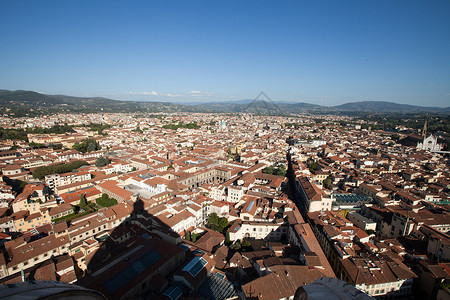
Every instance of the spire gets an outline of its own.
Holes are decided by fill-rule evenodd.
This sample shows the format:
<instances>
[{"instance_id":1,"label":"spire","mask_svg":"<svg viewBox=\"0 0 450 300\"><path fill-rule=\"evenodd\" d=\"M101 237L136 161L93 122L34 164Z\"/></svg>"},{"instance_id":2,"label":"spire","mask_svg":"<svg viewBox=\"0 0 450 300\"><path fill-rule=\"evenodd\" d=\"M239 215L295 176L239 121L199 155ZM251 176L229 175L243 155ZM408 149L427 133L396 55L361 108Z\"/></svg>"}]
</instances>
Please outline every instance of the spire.
<instances>
[{"instance_id":1,"label":"spire","mask_svg":"<svg viewBox=\"0 0 450 300\"><path fill-rule=\"evenodd\" d=\"M423 128L422 135L425 139L426 138L427 126L427 120L426 120Z\"/></svg>"}]
</instances>

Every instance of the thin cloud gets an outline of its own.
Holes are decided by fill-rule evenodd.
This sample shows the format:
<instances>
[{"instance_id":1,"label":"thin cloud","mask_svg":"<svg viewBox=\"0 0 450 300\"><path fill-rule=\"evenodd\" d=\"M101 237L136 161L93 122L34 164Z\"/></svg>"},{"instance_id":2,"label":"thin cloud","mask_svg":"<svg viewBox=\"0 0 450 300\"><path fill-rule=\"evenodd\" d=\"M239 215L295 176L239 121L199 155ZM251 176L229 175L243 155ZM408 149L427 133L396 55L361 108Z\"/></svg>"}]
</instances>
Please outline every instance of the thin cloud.
<instances>
[{"instance_id":1,"label":"thin cloud","mask_svg":"<svg viewBox=\"0 0 450 300\"><path fill-rule=\"evenodd\" d=\"M214 92L207 92L195 91L191 91L189 94L189 96L194 97L210 97L214 95Z\"/></svg>"},{"instance_id":2,"label":"thin cloud","mask_svg":"<svg viewBox=\"0 0 450 300\"><path fill-rule=\"evenodd\" d=\"M141 92L129 92L129 95L143 95L152 96L156 96L159 94L155 91L145 91Z\"/></svg>"},{"instance_id":3,"label":"thin cloud","mask_svg":"<svg viewBox=\"0 0 450 300\"><path fill-rule=\"evenodd\" d=\"M161 96L172 97L183 97L183 95L181 94L174 94L169 93L165 94L161 94Z\"/></svg>"},{"instance_id":4,"label":"thin cloud","mask_svg":"<svg viewBox=\"0 0 450 300\"><path fill-rule=\"evenodd\" d=\"M141 96L157 96L173 98L182 97L209 97L214 96L215 93L211 92L203 92L195 90L192 90L186 94L165 93L159 93L155 91L151 91L133 92L129 92L128 95Z\"/></svg>"}]
</instances>

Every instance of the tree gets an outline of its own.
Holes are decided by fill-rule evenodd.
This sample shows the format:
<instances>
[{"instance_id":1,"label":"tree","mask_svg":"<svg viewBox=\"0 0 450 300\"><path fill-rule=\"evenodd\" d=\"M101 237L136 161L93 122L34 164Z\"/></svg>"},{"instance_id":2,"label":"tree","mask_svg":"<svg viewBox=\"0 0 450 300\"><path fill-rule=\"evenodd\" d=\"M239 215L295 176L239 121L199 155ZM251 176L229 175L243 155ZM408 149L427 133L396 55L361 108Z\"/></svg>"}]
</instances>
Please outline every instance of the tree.
<instances>
[{"instance_id":1,"label":"tree","mask_svg":"<svg viewBox=\"0 0 450 300\"><path fill-rule=\"evenodd\" d=\"M54 150L62 149L63 147L63 145L61 144L51 144L48 146L52 147L53 151Z\"/></svg>"},{"instance_id":2,"label":"tree","mask_svg":"<svg viewBox=\"0 0 450 300\"><path fill-rule=\"evenodd\" d=\"M38 179L42 179L46 176L45 175L66 173L78 168L84 165L87 165L87 162L83 161L72 161L72 162L64 164L45 166L36 168L32 173L34 178Z\"/></svg>"},{"instance_id":3,"label":"tree","mask_svg":"<svg viewBox=\"0 0 450 300\"><path fill-rule=\"evenodd\" d=\"M90 152L92 152L96 150L97 150L96 147L96 143L88 143L87 146L87 150L85 151Z\"/></svg>"},{"instance_id":4,"label":"tree","mask_svg":"<svg viewBox=\"0 0 450 300\"><path fill-rule=\"evenodd\" d=\"M312 162L308 165L308 169L309 167L310 172L315 172L313 171L317 170L317 166L316 162Z\"/></svg>"},{"instance_id":5,"label":"tree","mask_svg":"<svg viewBox=\"0 0 450 300\"><path fill-rule=\"evenodd\" d=\"M188 241L192 240L191 239L191 235L190 231L186 231L185 235L185 239Z\"/></svg>"},{"instance_id":6,"label":"tree","mask_svg":"<svg viewBox=\"0 0 450 300\"><path fill-rule=\"evenodd\" d=\"M216 213L211 213L208 218L208 223L210 226L215 225L219 224L218 223L218 220L219 218Z\"/></svg>"},{"instance_id":7,"label":"tree","mask_svg":"<svg viewBox=\"0 0 450 300\"><path fill-rule=\"evenodd\" d=\"M218 226L218 232L223 232L224 230L228 225L228 220L224 217L220 218L219 217Z\"/></svg>"},{"instance_id":8,"label":"tree","mask_svg":"<svg viewBox=\"0 0 450 300\"><path fill-rule=\"evenodd\" d=\"M225 245L227 245L227 246L231 244L230 235L228 231L226 233Z\"/></svg>"},{"instance_id":9,"label":"tree","mask_svg":"<svg viewBox=\"0 0 450 300\"><path fill-rule=\"evenodd\" d=\"M287 171L285 165L281 164L280 167L276 167L275 169L274 165L269 166L263 169L262 172L266 174L268 174L280 176L285 176Z\"/></svg>"},{"instance_id":10,"label":"tree","mask_svg":"<svg viewBox=\"0 0 450 300\"><path fill-rule=\"evenodd\" d=\"M86 207L88 203L87 204L87 200L84 194L81 194L80 197L79 206L82 208Z\"/></svg>"},{"instance_id":11,"label":"tree","mask_svg":"<svg viewBox=\"0 0 450 300\"><path fill-rule=\"evenodd\" d=\"M270 166L269 166L263 169L262 172L266 174L274 174L275 170L274 166L272 165Z\"/></svg>"},{"instance_id":12,"label":"tree","mask_svg":"<svg viewBox=\"0 0 450 300\"><path fill-rule=\"evenodd\" d=\"M239 240L238 239L235 243L230 246L231 249L235 251L239 251L241 249L241 245Z\"/></svg>"},{"instance_id":13,"label":"tree","mask_svg":"<svg viewBox=\"0 0 450 300\"><path fill-rule=\"evenodd\" d=\"M281 176L285 176L287 171L285 165L281 165L280 167L276 168L274 175Z\"/></svg>"},{"instance_id":14,"label":"tree","mask_svg":"<svg viewBox=\"0 0 450 300\"><path fill-rule=\"evenodd\" d=\"M95 165L98 167L106 166L107 165L111 163L111 160L106 156L101 156L97 158Z\"/></svg>"},{"instance_id":15,"label":"tree","mask_svg":"<svg viewBox=\"0 0 450 300\"><path fill-rule=\"evenodd\" d=\"M107 129L112 127L112 125L104 124L94 123L90 123L89 126L89 131L98 131L99 134L104 135L108 135L102 131L105 129Z\"/></svg>"},{"instance_id":16,"label":"tree","mask_svg":"<svg viewBox=\"0 0 450 300\"><path fill-rule=\"evenodd\" d=\"M331 178L327 177L329 178L326 178L323 182L323 187L327 189L329 189L331 186L332 181Z\"/></svg>"},{"instance_id":17,"label":"tree","mask_svg":"<svg viewBox=\"0 0 450 300\"><path fill-rule=\"evenodd\" d=\"M101 206L104 207L109 207L117 204L118 203L116 199L112 198L110 198L107 194L103 193L101 197L96 200L96 203Z\"/></svg>"},{"instance_id":18,"label":"tree","mask_svg":"<svg viewBox=\"0 0 450 300\"><path fill-rule=\"evenodd\" d=\"M191 240L194 244L196 242L199 236L199 235L194 232L191 234Z\"/></svg>"},{"instance_id":19,"label":"tree","mask_svg":"<svg viewBox=\"0 0 450 300\"><path fill-rule=\"evenodd\" d=\"M208 223L207 226L214 231L221 232L221 234L228 225L228 220L224 217L219 218L216 213L211 213L208 219Z\"/></svg>"},{"instance_id":20,"label":"tree","mask_svg":"<svg viewBox=\"0 0 450 300\"><path fill-rule=\"evenodd\" d=\"M79 143L75 144L72 148L78 151L83 153L90 152L98 150L102 149L101 148L99 144L96 140L92 139L85 139Z\"/></svg>"},{"instance_id":21,"label":"tree","mask_svg":"<svg viewBox=\"0 0 450 300\"><path fill-rule=\"evenodd\" d=\"M241 250L244 251L250 251L252 250L251 243L247 240L243 239L241 245Z\"/></svg>"}]
</instances>

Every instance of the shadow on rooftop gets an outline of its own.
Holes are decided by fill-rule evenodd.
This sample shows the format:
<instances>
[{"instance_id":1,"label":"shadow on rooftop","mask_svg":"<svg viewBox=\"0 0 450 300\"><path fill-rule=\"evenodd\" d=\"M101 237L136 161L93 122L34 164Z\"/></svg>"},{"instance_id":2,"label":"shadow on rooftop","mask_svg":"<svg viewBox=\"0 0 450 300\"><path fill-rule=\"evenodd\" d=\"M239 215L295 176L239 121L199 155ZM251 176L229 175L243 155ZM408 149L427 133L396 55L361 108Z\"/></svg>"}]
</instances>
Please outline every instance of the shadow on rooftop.
<instances>
[{"instance_id":1,"label":"shadow on rooftop","mask_svg":"<svg viewBox=\"0 0 450 300\"><path fill-rule=\"evenodd\" d=\"M115 228L105 235L101 229L97 236L75 244L80 250L72 249L78 262L79 274L83 275L75 284L98 291L110 299L128 298L139 299L144 299L155 296L159 299L163 299L162 294L169 286L168 276L185 262L185 251L177 246L181 241L181 237L169 227L148 213L144 206L144 202L138 198L131 208L130 204L124 202L97 212L113 224L119 223ZM119 216L118 220L113 219L115 215ZM103 228L103 223L99 226Z\"/></svg>"}]
</instances>

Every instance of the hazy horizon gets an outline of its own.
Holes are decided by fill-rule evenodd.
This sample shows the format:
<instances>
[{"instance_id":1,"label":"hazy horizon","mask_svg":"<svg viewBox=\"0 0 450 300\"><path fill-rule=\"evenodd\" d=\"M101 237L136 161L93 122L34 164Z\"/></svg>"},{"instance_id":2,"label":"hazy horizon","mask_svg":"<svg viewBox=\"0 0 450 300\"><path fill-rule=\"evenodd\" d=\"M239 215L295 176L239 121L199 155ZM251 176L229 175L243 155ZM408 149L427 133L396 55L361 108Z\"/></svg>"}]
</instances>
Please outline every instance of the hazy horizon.
<instances>
[{"instance_id":1,"label":"hazy horizon","mask_svg":"<svg viewBox=\"0 0 450 300\"><path fill-rule=\"evenodd\" d=\"M48 94L36 91L32 91L20 89L18 91L23 91L34 92L51 96L66 96L70 97L91 98L106 98L111 100L124 101L149 102L160 102L177 104L194 105L201 104L222 103L226 103L247 104L253 101L258 100L272 101L276 103L291 104L297 104L302 103L315 105L319 105L325 107L332 107L352 103L376 102L381 103L385 102L388 103L392 103L402 105L410 105L412 104L406 103L402 103L393 101L375 100L368 100L350 101L329 105L311 102L303 101L270 99L259 98L247 99L225 100L215 99L217 100L201 100L197 99L183 100L178 100L174 99L170 100L148 99L116 99L112 97L105 97L93 95L76 96L72 95L64 94ZM415 106L445 108L449 108L450 105L444 106L417 105L416 105L412 106ZM12 90L2 89L0 87L0 90L5 90L10 91Z\"/></svg>"}]
</instances>

